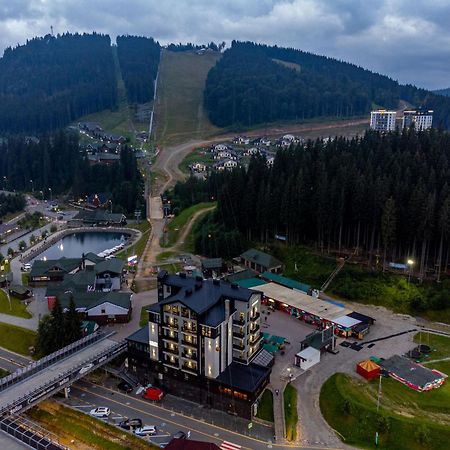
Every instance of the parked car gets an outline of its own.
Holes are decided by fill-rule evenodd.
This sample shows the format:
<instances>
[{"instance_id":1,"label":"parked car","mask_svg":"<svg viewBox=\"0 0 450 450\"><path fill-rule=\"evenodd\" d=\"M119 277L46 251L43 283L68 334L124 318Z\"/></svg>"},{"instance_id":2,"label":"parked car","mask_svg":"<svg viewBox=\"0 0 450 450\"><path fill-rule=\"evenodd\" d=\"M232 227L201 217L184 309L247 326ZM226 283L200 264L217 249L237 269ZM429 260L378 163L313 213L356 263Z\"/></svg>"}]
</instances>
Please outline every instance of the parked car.
<instances>
[{"instance_id":1,"label":"parked car","mask_svg":"<svg viewBox=\"0 0 450 450\"><path fill-rule=\"evenodd\" d=\"M159 389L155 387L148 387L143 393L143 398L155 401L160 401L164 395L162 390Z\"/></svg>"},{"instance_id":2,"label":"parked car","mask_svg":"<svg viewBox=\"0 0 450 450\"><path fill-rule=\"evenodd\" d=\"M157 433L157 430L155 426L151 425L149 426L145 426L138 428L135 429L134 432L136 435L141 436L153 435Z\"/></svg>"},{"instance_id":3,"label":"parked car","mask_svg":"<svg viewBox=\"0 0 450 450\"><path fill-rule=\"evenodd\" d=\"M101 417L99 418L107 417L109 416L111 412L109 408L107 407L98 407L96 408L95 408L90 411L90 415L94 416L95 417Z\"/></svg>"},{"instance_id":4,"label":"parked car","mask_svg":"<svg viewBox=\"0 0 450 450\"><path fill-rule=\"evenodd\" d=\"M119 423L119 427L124 429L129 430L139 429L143 426L142 421L140 418L136 418L134 419L129 419L122 421Z\"/></svg>"},{"instance_id":5,"label":"parked car","mask_svg":"<svg viewBox=\"0 0 450 450\"><path fill-rule=\"evenodd\" d=\"M186 433L183 432L183 431L179 431L177 432L173 435L173 439L186 439L187 437Z\"/></svg>"},{"instance_id":6,"label":"parked car","mask_svg":"<svg viewBox=\"0 0 450 450\"><path fill-rule=\"evenodd\" d=\"M123 381L119 383L117 387L118 387L118 389L122 391L127 393L131 393L133 390L133 386L127 382Z\"/></svg>"},{"instance_id":7,"label":"parked car","mask_svg":"<svg viewBox=\"0 0 450 450\"><path fill-rule=\"evenodd\" d=\"M21 270L26 272L31 271L32 267L33 266L29 263L27 263L22 266Z\"/></svg>"}]
</instances>

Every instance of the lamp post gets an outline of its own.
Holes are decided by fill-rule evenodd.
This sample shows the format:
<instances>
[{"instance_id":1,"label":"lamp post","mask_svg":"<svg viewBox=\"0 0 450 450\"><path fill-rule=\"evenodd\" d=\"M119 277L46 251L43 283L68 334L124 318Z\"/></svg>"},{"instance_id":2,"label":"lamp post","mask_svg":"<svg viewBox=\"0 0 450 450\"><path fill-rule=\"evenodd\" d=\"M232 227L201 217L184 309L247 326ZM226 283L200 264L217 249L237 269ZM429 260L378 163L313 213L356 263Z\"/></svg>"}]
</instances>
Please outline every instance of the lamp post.
<instances>
[{"instance_id":1,"label":"lamp post","mask_svg":"<svg viewBox=\"0 0 450 450\"><path fill-rule=\"evenodd\" d=\"M42 200L43 202L44 200L44 193L41 189L39 192L41 194Z\"/></svg>"},{"instance_id":2,"label":"lamp post","mask_svg":"<svg viewBox=\"0 0 450 450\"><path fill-rule=\"evenodd\" d=\"M410 259L408 259L407 262L408 268L409 266L408 279L408 284L410 283L411 275L412 268L414 264L414 260Z\"/></svg>"},{"instance_id":3,"label":"lamp post","mask_svg":"<svg viewBox=\"0 0 450 450\"><path fill-rule=\"evenodd\" d=\"M50 202L52 202L52 190L53 189L49 188L48 189L50 193Z\"/></svg>"},{"instance_id":4,"label":"lamp post","mask_svg":"<svg viewBox=\"0 0 450 450\"><path fill-rule=\"evenodd\" d=\"M6 190L7 182L7 177L5 176L3 176L3 184L4 182L3 190L7 191Z\"/></svg>"},{"instance_id":5,"label":"lamp post","mask_svg":"<svg viewBox=\"0 0 450 450\"><path fill-rule=\"evenodd\" d=\"M32 179L30 179L30 181L32 189L32 193L34 193L34 183Z\"/></svg>"},{"instance_id":6,"label":"lamp post","mask_svg":"<svg viewBox=\"0 0 450 450\"><path fill-rule=\"evenodd\" d=\"M110 208L110 214L112 214L112 200L109 200Z\"/></svg>"}]
</instances>

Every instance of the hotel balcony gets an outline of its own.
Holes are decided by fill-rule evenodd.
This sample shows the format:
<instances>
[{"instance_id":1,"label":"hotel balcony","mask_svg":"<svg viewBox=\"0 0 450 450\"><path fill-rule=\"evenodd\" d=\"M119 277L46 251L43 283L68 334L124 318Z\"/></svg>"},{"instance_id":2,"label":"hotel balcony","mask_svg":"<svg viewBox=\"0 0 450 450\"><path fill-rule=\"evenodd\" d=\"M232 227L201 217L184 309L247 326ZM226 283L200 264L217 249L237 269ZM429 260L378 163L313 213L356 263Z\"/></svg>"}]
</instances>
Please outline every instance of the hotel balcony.
<instances>
[{"instance_id":1,"label":"hotel balcony","mask_svg":"<svg viewBox=\"0 0 450 450\"><path fill-rule=\"evenodd\" d=\"M260 325L259 324L250 328L250 333L253 334L257 333L260 329Z\"/></svg>"},{"instance_id":2,"label":"hotel balcony","mask_svg":"<svg viewBox=\"0 0 450 450\"><path fill-rule=\"evenodd\" d=\"M255 321L260 318L260 313L258 312L255 314L250 316L250 321L254 322Z\"/></svg>"},{"instance_id":3,"label":"hotel balcony","mask_svg":"<svg viewBox=\"0 0 450 450\"><path fill-rule=\"evenodd\" d=\"M179 352L178 348L173 348L175 349L165 348L167 347L163 348L163 352L165 352L170 354L177 355L177 357Z\"/></svg>"},{"instance_id":4,"label":"hotel balcony","mask_svg":"<svg viewBox=\"0 0 450 450\"><path fill-rule=\"evenodd\" d=\"M250 337L249 344L250 346L255 348L258 347L259 347L263 340L263 336L261 335L254 339L252 340Z\"/></svg>"},{"instance_id":5,"label":"hotel balcony","mask_svg":"<svg viewBox=\"0 0 450 450\"><path fill-rule=\"evenodd\" d=\"M178 329L178 323L176 322L171 323L167 321L165 321L162 323L162 327L170 329Z\"/></svg>"},{"instance_id":6,"label":"hotel balcony","mask_svg":"<svg viewBox=\"0 0 450 450\"><path fill-rule=\"evenodd\" d=\"M185 363L183 363L181 367L181 370L192 374L197 375L197 367L195 364L191 364L191 366Z\"/></svg>"},{"instance_id":7,"label":"hotel balcony","mask_svg":"<svg viewBox=\"0 0 450 450\"><path fill-rule=\"evenodd\" d=\"M179 363L178 359L174 361L173 362L169 360L164 360L163 363L165 365L172 368L179 370Z\"/></svg>"},{"instance_id":8,"label":"hotel balcony","mask_svg":"<svg viewBox=\"0 0 450 450\"><path fill-rule=\"evenodd\" d=\"M234 341L232 345L233 349L239 350L243 350L245 349L245 345L242 343L236 343Z\"/></svg>"},{"instance_id":9,"label":"hotel balcony","mask_svg":"<svg viewBox=\"0 0 450 450\"><path fill-rule=\"evenodd\" d=\"M187 352L183 352L182 354L182 358L183 358L191 360L197 360L197 355L196 353L192 353L190 354Z\"/></svg>"},{"instance_id":10,"label":"hotel balcony","mask_svg":"<svg viewBox=\"0 0 450 450\"><path fill-rule=\"evenodd\" d=\"M187 346L193 348L197 348L197 342L195 341L187 341L186 339L182 339L181 344L185 346Z\"/></svg>"},{"instance_id":11,"label":"hotel balcony","mask_svg":"<svg viewBox=\"0 0 450 450\"><path fill-rule=\"evenodd\" d=\"M238 338L243 338L245 335L245 331L241 330L237 331L236 329L234 332L233 330L233 337Z\"/></svg>"},{"instance_id":12,"label":"hotel balcony","mask_svg":"<svg viewBox=\"0 0 450 450\"><path fill-rule=\"evenodd\" d=\"M246 325L245 324L245 320L244 318L241 318L233 320L233 325L240 326Z\"/></svg>"},{"instance_id":13,"label":"hotel balcony","mask_svg":"<svg viewBox=\"0 0 450 450\"><path fill-rule=\"evenodd\" d=\"M193 335L197 335L197 329L193 327L190 328L186 326L183 326L182 328L182 332L184 333L188 333Z\"/></svg>"},{"instance_id":14,"label":"hotel balcony","mask_svg":"<svg viewBox=\"0 0 450 450\"><path fill-rule=\"evenodd\" d=\"M162 338L163 340L167 340L173 342L177 342L177 344L179 339L177 334L176 332L172 338L170 335L163 335Z\"/></svg>"}]
</instances>

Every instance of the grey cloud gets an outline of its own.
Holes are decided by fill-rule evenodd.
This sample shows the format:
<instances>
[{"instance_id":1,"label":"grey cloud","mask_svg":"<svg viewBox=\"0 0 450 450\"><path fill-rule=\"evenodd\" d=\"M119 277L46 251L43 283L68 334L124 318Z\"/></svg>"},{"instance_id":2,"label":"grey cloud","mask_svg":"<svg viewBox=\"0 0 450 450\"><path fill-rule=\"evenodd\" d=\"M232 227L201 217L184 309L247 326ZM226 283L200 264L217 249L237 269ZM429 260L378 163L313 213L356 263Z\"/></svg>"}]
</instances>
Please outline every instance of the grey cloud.
<instances>
[{"instance_id":1,"label":"grey cloud","mask_svg":"<svg viewBox=\"0 0 450 450\"><path fill-rule=\"evenodd\" d=\"M369 3L365 0L80 0L0 0L0 51L7 46L22 43L33 36L48 33L52 24L55 32L76 31L97 31L110 34L113 40L117 34L139 34L152 36L163 43L188 41L200 43L211 41L249 40L293 47L346 60L390 76L402 82L410 82L429 88L450 87L449 71L450 67L450 2L446 0L414 0L377 0Z\"/></svg>"}]
</instances>

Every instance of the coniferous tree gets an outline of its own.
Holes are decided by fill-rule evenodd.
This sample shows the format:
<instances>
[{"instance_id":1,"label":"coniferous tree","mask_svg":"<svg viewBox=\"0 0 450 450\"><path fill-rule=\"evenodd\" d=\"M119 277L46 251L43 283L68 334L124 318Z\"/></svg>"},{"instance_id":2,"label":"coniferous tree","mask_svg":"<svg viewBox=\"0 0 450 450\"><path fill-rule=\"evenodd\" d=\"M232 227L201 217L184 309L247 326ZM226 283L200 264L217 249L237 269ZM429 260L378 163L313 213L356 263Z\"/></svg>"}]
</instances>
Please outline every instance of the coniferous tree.
<instances>
[{"instance_id":1,"label":"coniferous tree","mask_svg":"<svg viewBox=\"0 0 450 450\"><path fill-rule=\"evenodd\" d=\"M82 322L78 313L76 310L76 306L74 301L73 296L71 296L68 311L64 314L65 332L65 345L69 345L69 344L78 340L82 338Z\"/></svg>"}]
</instances>

